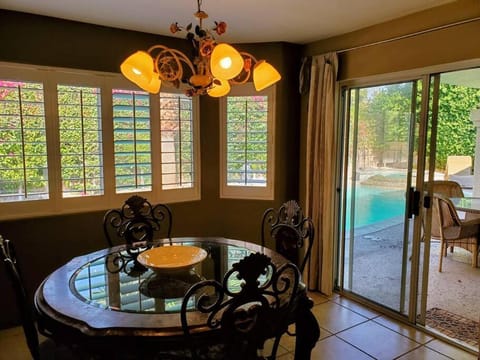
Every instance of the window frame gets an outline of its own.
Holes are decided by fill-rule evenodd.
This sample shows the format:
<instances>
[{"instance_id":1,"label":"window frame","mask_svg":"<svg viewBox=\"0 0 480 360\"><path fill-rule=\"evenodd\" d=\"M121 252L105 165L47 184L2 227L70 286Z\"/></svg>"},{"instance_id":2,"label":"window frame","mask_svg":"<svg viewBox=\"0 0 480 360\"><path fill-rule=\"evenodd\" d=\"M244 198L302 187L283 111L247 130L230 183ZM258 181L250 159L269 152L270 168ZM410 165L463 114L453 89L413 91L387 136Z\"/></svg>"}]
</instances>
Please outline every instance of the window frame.
<instances>
[{"instance_id":1,"label":"window frame","mask_svg":"<svg viewBox=\"0 0 480 360\"><path fill-rule=\"evenodd\" d=\"M47 147L48 179L49 199L27 200L0 203L0 220L14 219L103 210L120 207L127 198L134 194L138 194L147 198L152 203L168 203L200 200L201 195L200 132L199 121L200 107L198 98L192 98L192 120L194 173L193 186L189 188L163 190L161 182L161 148L159 94L150 94L150 126L151 136L152 190L121 193L115 193L115 175L114 160L112 90L116 88L141 91L120 74L73 69L0 62L0 79L10 81L26 81L43 83ZM86 86L99 87L101 91L101 118L104 186L103 195L72 197L62 197L62 181L61 177L59 120L57 108L57 85L70 85L75 86ZM164 86L161 90L168 93L183 93L178 89Z\"/></svg>"},{"instance_id":2,"label":"window frame","mask_svg":"<svg viewBox=\"0 0 480 360\"><path fill-rule=\"evenodd\" d=\"M275 155L275 121L276 85L271 86L261 91L256 91L252 83L247 83L233 87L228 95L220 98L220 145L219 149L220 159L220 198L263 200L274 200ZM257 96L268 96L267 133L267 161L266 186L230 185L227 184L227 101L228 96Z\"/></svg>"}]
</instances>

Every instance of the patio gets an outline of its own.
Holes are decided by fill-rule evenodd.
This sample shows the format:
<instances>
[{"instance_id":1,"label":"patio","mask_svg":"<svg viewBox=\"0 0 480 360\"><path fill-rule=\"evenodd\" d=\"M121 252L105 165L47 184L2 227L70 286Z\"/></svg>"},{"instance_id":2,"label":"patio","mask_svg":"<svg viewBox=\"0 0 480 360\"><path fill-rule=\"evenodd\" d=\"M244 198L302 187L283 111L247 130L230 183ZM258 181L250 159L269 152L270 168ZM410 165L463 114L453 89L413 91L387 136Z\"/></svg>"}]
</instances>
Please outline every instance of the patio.
<instances>
[{"instance_id":1,"label":"patio","mask_svg":"<svg viewBox=\"0 0 480 360\"><path fill-rule=\"evenodd\" d=\"M399 292L401 277L401 262L396 260L402 257L402 224L383 224L383 227L364 229L363 233L356 234L355 253L355 271L353 275L353 285L352 290L356 293L393 308L397 308L400 296ZM433 309L442 309L458 316L465 320L470 319L478 323L480 311L480 286L478 286L480 279L480 268L472 268L470 253L458 247L443 260L443 271L438 273L438 266L440 247L440 242L432 239L430 251L429 278L427 301L427 314L432 313ZM408 266L407 281L407 289L409 285L410 266ZM427 316L427 326L432 323ZM386 287L385 284L392 284ZM409 246L409 255L411 251Z\"/></svg>"}]
</instances>

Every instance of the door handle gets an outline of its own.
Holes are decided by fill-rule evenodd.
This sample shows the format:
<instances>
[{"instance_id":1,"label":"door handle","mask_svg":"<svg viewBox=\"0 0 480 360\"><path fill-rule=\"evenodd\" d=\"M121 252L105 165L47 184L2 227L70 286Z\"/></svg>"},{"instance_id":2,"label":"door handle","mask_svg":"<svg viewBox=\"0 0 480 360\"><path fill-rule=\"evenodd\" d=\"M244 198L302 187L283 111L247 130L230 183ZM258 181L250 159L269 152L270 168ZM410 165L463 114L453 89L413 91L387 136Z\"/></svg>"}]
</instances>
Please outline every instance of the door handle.
<instances>
[{"instance_id":1,"label":"door handle","mask_svg":"<svg viewBox=\"0 0 480 360\"><path fill-rule=\"evenodd\" d=\"M413 215L418 216L420 212L420 192L413 189L415 188L411 187L409 190L409 195L408 199L409 203L408 210L408 218L412 218Z\"/></svg>"}]
</instances>

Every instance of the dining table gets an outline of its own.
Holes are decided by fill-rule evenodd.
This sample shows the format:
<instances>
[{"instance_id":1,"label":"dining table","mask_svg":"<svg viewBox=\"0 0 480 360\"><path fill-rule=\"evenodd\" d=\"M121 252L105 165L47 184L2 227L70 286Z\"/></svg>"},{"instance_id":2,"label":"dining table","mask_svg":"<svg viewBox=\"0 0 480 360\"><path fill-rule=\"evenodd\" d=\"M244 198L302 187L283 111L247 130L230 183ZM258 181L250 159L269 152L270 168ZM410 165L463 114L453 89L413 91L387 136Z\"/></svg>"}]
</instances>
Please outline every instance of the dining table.
<instances>
[{"instance_id":1,"label":"dining table","mask_svg":"<svg viewBox=\"0 0 480 360\"><path fill-rule=\"evenodd\" d=\"M180 310L184 294L194 284L205 279L221 281L232 265L254 251L268 255L277 267L287 262L283 256L273 250L251 242L220 237L178 237L155 240L147 243L111 247L76 257L54 271L39 285L34 296L35 308L38 314L38 325L40 332L61 343L69 344L80 353L96 353L101 358L154 358L152 354L162 350L182 351L186 346L180 319ZM207 256L187 271L166 273L162 275L137 260L141 253L154 247L187 245L202 248ZM305 286L301 286L295 297L294 314L291 322L296 324L295 360L309 359L311 351L319 337L319 326L311 310L313 303L308 296ZM203 336L212 330L204 326L201 331Z\"/></svg>"}]
</instances>

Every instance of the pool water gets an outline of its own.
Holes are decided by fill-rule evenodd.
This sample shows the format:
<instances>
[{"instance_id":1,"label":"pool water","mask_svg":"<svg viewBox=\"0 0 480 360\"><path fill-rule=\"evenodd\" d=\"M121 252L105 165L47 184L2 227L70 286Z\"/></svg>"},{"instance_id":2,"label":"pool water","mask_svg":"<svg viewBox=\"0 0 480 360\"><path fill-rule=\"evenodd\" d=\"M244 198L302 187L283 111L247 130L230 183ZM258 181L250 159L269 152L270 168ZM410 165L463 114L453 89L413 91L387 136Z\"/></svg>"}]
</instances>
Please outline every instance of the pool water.
<instances>
[{"instance_id":1,"label":"pool water","mask_svg":"<svg viewBox=\"0 0 480 360\"><path fill-rule=\"evenodd\" d=\"M406 199L405 198L405 191L396 189L374 187L372 186L357 186L355 194L355 203L354 228L370 225L387 220L403 215L405 212ZM351 193L347 192L347 199L346 226L348 230L352 224L350 218L351 200Z\"/></svg>"}]
</instances>

